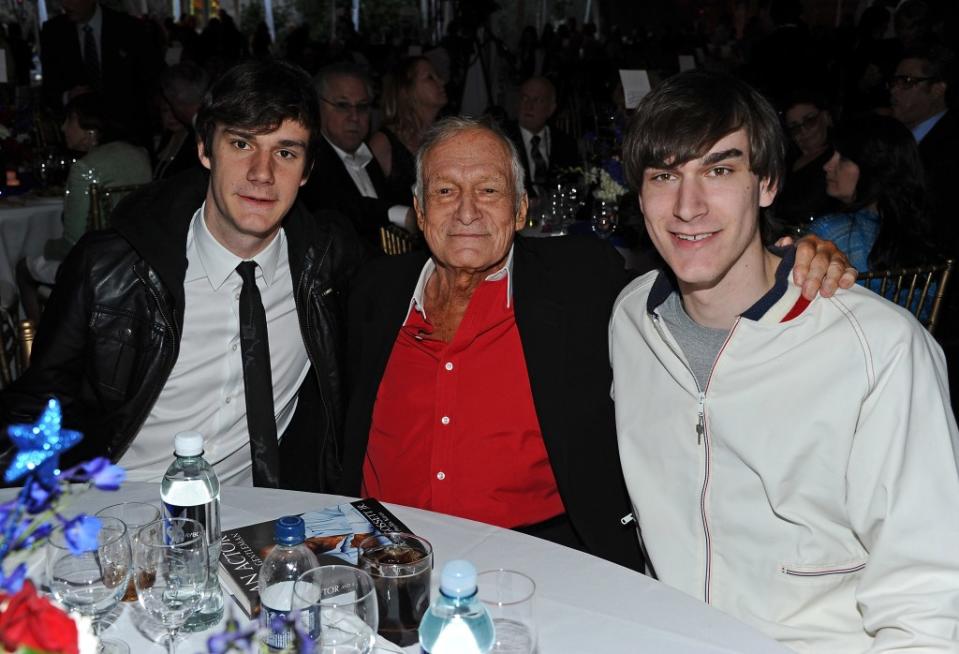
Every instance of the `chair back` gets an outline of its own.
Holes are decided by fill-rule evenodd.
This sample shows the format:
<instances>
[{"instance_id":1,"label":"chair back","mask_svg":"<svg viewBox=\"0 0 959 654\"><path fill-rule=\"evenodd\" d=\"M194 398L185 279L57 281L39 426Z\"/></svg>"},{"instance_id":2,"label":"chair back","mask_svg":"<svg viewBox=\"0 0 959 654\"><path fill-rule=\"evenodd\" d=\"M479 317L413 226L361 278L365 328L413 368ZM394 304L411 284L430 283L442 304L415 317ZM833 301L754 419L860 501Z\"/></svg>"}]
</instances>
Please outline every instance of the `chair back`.
<instances>
[{"instance_id":1,"label":"chair back","mask_svg":"<svg viewBox=\"0 0 959 654\"><path fill-rule=\"evenodd\" d=\"M10 294L4 286L11 286L0 281L0 341L0 388L6 388L26 369L29 364L35 330L33 322L28 320L16 321L19 308L19 301L15 291Z\"/></svg>"},{"instance_id":2,"label":"chair back","mask_svg":"<svg viewBox=\"0 0 959 654\"><path fill-rule=\"evenodd\" d=\"M877 291L882 296L910 310L924 325L930 333L934 333L951 276L954 261L950 259L933 265L860 273L858 279L866 282L867 287ZM873 280L879 280L879 288L875 290L875 284L869 284ZM934 295L930 301L930 289Z\"/></svg>"},{"instance_id":3,"label":"chair back","mask_svg":"<svg viewBox=\"0 0 959 654\"><path fill-rule=\"evenodd\" d=\"M90 204L87 229L89 231L106 229L110 223L110 215L117 202L127 193L138 189L145 184L134 184L110 186L104 186L95 182L90 184L89 191Z\"/></svg>"},{"instance_id":4,"label":"chair back","mask_svg":"<svg viewBox=\"0 0 959 654\"><path fill-rule=\"evenodd\" d=\"M418 246L419 238L404 229L392 224L381 227L380 232L382 249L388 255L399 255L413 250Z\"/></svg>"}]
</instances>

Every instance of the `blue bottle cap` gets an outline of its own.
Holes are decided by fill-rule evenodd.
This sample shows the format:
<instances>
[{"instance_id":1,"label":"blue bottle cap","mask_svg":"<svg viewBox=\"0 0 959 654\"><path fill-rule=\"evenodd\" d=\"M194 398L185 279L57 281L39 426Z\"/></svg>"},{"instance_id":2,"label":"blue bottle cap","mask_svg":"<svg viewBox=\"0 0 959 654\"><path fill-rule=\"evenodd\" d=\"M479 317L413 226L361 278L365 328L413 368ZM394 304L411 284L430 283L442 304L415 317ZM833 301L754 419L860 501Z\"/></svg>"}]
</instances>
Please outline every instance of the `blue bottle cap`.
<instances>
[{"instance_id":1,"label":"blue bottle cap","mask_svg":"<svg viewBox=\"0 0 959 654\"><path fill-rule=\"evenodd\" d=\"M454 598L462 598L470 596L476 592L476 581L477 573L474 565L465 560L453 560L446 563L442 570L441 577L440 589L443 594Z\"/></svg>"},{"instance_id":2,"label":"blue bottle cap","mask_svg":"<svg viewBox=\"0 0 959 654\"><path fill-rule=\"evenodd\" d=\"M274 527L274 539L276 544L283 545L295 545L305 541L305 524L303 520L300 516L284 516L275 521Z\"/></svg>"}]
</instances>

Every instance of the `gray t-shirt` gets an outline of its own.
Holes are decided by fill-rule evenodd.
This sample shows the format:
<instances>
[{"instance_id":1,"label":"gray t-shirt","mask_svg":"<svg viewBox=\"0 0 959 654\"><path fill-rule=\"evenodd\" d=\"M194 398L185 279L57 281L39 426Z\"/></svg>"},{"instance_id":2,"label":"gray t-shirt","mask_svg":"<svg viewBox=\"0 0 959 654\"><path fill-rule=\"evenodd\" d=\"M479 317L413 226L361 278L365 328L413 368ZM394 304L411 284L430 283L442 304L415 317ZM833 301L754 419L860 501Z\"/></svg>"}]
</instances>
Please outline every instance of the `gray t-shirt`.
<instances>
[{"instance_id":1,"label":"gray t-shirt","mask_svg":"<svg viewBox=\"0 0 959 654\"><path fill-rule=\"evenodd\" d=\"M705 389L712 366L729 332L727 330L704 327L691 319L684 309L679 293L674 292L659 306L659 312L684 354L695 376L701 391Z\"/></svg>"}]
</instances>

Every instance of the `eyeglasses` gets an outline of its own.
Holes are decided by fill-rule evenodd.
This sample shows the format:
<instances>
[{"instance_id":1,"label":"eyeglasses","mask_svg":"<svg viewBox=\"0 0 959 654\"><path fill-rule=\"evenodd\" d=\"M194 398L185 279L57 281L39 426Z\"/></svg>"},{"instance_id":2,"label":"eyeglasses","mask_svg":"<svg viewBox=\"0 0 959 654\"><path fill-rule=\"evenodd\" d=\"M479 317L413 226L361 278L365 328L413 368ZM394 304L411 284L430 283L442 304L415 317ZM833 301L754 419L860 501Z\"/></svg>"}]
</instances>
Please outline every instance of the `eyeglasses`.
<instances>
[{"instance_id":1,"label":"eyeglasses","mask_svg":"<svg viewBox=\"0 0 959 654\"><path fill-rule=\"evenodd\" d=\"M322 97L320 99L334 108L338 112L344 114L348 114L355 110L359 114L363 115L369 113L371 109L371 102L362 102L354 104L346 101L332 101Z\"/></svg>"},{"instance_id":2,"label":"eyeglasses","mask_svg":"<svg viewBox=\"0 0 959 654\"><path fill-rule=\"evenodd\" d=\"M911 89L921 83L937 81L937 77L917 77L906 75L894 75L889 80L887 84L889 89L900 88L907 90Z\"/></svg>"},{"instance_id":3,"label":"eyeglasses","mask_svg":"<svg viewBox=\"0 0 959 654\"><path fill-rule=\"evenodd\" d=\"M786 126L787 131L792 135L796 135L803 131L808 130L815 126L822 112L818 111L803 117L798 123L788 123Z\"/></svg>"}]
</instances>

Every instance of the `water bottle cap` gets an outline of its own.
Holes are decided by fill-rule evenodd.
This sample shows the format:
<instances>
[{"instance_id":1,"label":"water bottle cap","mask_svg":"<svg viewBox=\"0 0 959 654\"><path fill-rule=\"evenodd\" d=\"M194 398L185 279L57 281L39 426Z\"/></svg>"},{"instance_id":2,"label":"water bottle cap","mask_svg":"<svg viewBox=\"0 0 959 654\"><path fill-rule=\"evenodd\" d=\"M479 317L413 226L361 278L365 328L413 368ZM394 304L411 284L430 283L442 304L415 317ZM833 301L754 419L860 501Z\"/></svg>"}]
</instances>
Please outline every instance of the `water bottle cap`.
<instances>
[{"instance_id":1,"label":"water bottle cap","mask_svg":"<svg viewBox=\"0 0 959 654\"><path fill-rule=\"evenodd\" d=\"M477 573L474 565L465 560L451 560L442 569L440 588L441 592L449 597L458 598L468 597L476 592L476 581Z\"/></svg>"},{"instance_id":2,"label":"water bottle cap","mask_svg":"<svg viewBox=\"0 0 959 654\"><path fill-rule=\"evenodd\" d=\"M274 539L276 544L285 545L295 545L301 543L305 540L305 524L303 519L299 516L283 516L276 521L274 525Z\"/></svg>"},{"instance_id":3,"label":"water bottle cap","mask_svg":"<svg viewBox=\"0 0 959 654\"><path fill-rule=\"evenodd\" d=\"M179 456L197 456L203 454L203 435L198 432L182 432L175 435L175 453Z\"/></svg>"}]
</instances>

